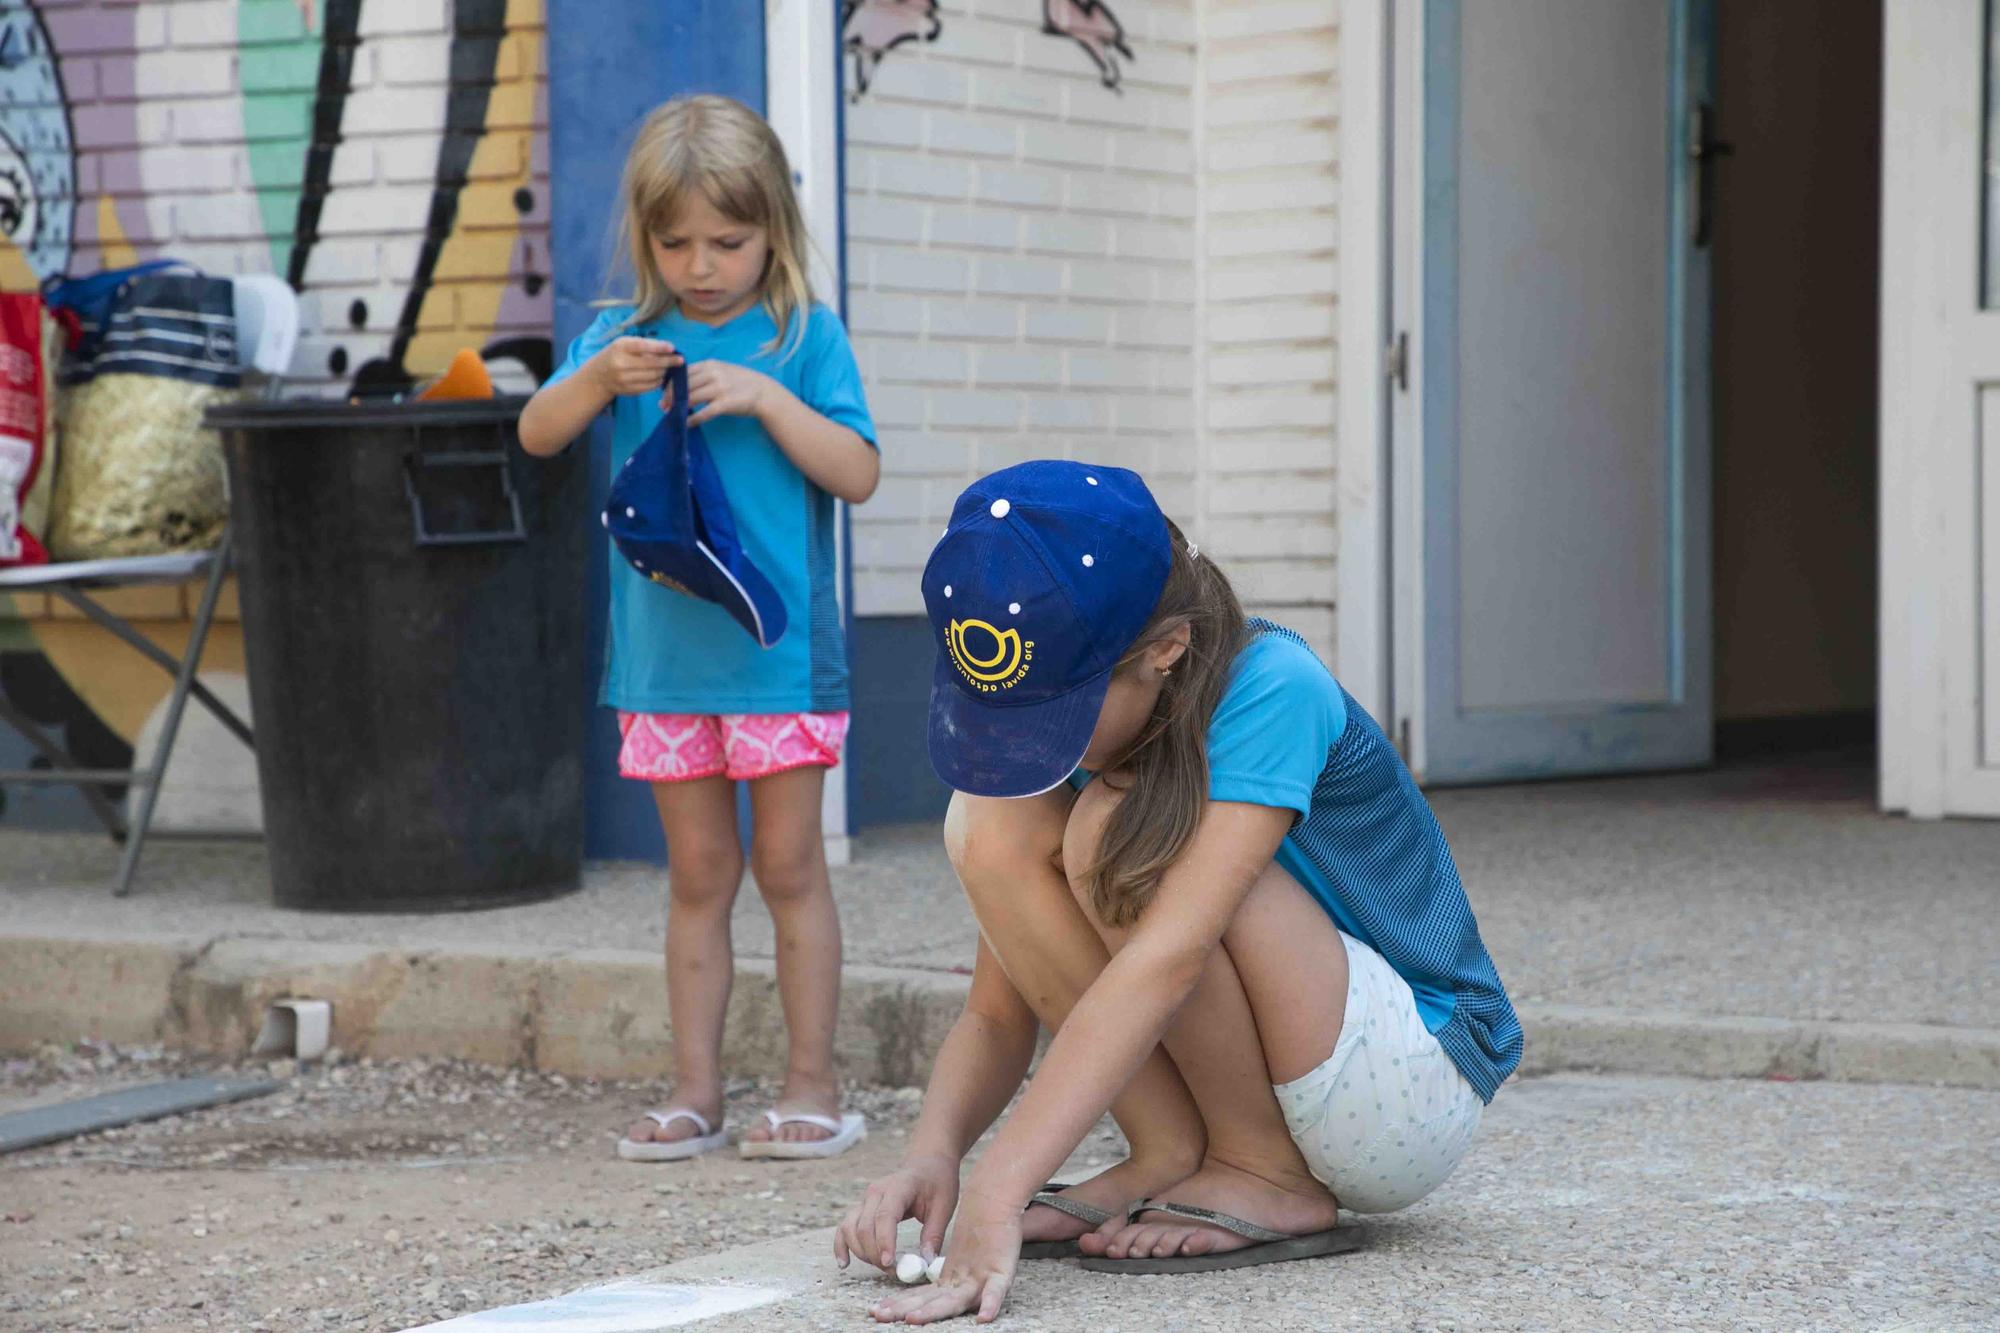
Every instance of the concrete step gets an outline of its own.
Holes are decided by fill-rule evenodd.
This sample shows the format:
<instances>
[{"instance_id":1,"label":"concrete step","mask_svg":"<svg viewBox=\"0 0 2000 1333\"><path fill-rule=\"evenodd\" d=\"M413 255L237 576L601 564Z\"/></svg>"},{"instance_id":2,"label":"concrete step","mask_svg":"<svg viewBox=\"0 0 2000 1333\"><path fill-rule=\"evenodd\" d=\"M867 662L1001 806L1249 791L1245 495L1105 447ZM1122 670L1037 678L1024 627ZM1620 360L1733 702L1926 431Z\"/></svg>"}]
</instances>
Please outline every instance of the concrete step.
<instances>
[{"instance_id":1,"label":"concrete step","mask_svg":"<svg viewBox=\"0 0 2000 1333\"><path fill-rule=\"evenodd\" d=\"M182 938L106 932L92 935L0 935L0 1050L92 1038L123 1044L155 1043L232 1058L247 1053L273 1001L297 997L323 998L333 1005L333 1043L353 1056L456 1058L599 1078L654 1077L669 1068L671 1053L661 960L651 951L508 948L418 949L266 938ZM1705 1077L1806 1079L2000 1088L2000 1029L1880 1023L1764 1016L1730 1016L1534 1003L1519 1006L1528 1041L1523 1075L1570 1070ZM969 979L963 972L850 965L845 969L835 1055L843 1076L894 1086L919 1085L962 1004ZM725 1064L744 1071L782 1068L786 1035L771 961L740 959L725 1037Z\"/></svg>"}]
</instances>

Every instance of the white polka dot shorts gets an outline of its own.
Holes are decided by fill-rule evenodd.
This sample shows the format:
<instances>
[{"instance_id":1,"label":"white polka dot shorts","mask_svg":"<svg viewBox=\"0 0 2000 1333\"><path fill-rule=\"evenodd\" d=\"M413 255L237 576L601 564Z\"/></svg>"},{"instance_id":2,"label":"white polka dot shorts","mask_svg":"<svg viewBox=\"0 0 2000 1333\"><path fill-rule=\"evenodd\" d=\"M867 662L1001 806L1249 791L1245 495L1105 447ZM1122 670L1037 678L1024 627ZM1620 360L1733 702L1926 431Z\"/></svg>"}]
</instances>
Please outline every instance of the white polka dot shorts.
<instances>
[{"instance_id":1,"label":"white polka dot shorts","mask_svg":"<svg viewBox=\"0 0 2000 1333\"><path fill-rule=\"evenodd\" d=\"M1349 964L1349 996L1340 1034L1330 1058L1301 1078L1273 1087L1291 1133L1314 1176L1329 1188L1343 1208L1362 1213L1387 1213L1412 1205L1441 1184L1468 1151L1484 1109L1481 1099L1425 1026L1410 987L1377 951L1343 933Z\"/></svg>"}]
</instances>

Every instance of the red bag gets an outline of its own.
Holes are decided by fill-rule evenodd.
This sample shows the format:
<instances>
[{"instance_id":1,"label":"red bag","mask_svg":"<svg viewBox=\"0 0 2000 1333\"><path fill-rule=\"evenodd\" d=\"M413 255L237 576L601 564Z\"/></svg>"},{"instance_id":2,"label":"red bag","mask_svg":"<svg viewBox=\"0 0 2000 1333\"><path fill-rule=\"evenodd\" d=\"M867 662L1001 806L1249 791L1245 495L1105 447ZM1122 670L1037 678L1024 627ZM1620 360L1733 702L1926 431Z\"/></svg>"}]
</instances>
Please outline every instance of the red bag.
<instances>
[{"instance_id":1,"label":"red bag","mask_svg":"<svg viewBox=\"0 0 2000 1333\"><path fill-rule=\"evenodd\" d=\"M44 306L39 294L0 293L0 566L45 564L49 559L44 540L53 476L50 386L46 372Z\"/></svg>"}]
</instances>

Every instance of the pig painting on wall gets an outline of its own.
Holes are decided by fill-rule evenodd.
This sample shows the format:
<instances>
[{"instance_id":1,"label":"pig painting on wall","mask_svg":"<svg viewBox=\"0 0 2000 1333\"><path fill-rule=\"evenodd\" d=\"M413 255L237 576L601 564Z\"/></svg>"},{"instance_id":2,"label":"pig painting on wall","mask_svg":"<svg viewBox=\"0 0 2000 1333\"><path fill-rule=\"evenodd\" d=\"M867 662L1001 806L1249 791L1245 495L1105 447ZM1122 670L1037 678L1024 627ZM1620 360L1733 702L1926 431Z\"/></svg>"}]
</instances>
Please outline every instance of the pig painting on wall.
<instances>
[{"instance_id":1,"label":"pig painting on wall","mask_svg":"<svg viewBox=\"0 0 2000 1333\"><path fill-rule=\"evenodd\" d=\"M941 29L936 0L845 0L842 16L843 47L853 56L853 97L865 95L884 56L896 46L915 40L934 41Z\"/></svg>"},{"instance_id":2,"label":"pig painting on wall","mask_svg":"<svg viewBox=\"0 0 2000 1333\"><path fill-rule=\"evenodd\" d=\"M1129 62L1135 58L1125 39L1123 26L1113 11L1099 0L1043 0L1044 33L1066 37L1076 42L1098 67L1104 86L1116 90L1123 76L1117 56Z\"/></svg>"},{"instance_id":3,"label":"pig painting on wall","mask_svg":"<svg viewBox=\"0 0 2000 1333\"><path fill-rule=\"evenodd\" d=\"M880 64L892 49L912 41L934 42L943 30L937 0L845 0L841 18L843 47L853 59L851 96L857 100L869 90ZM1126 42L1124 26L1104 0L1042 0L1042 33L1074 41L1096 66L1104 86L1116 91L1121 83L1124 63L1136 59Z\"/></svg>"}]
</instances>

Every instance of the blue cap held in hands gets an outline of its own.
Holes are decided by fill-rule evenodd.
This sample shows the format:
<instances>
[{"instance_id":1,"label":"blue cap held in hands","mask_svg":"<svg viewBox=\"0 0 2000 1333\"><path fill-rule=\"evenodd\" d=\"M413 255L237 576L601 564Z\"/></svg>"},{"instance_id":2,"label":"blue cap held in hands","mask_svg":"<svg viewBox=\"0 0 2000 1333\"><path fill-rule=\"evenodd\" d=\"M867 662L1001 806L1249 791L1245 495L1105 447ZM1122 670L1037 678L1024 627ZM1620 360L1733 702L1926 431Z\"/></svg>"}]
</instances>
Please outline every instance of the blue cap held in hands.
<instances>
[{"instance_id":1,"label":"blue cap held in hands","mask_svg":"<svg viewBox=\"0 0 2000 1333\"><path fill-rule=\"evenodd\" d=\"M671 370L672 404L653 433L644 441L612 480L601 521L622 555L639 574L664 587L719 605L764 648L771 648L784 634L788 616L779 593L751 560L738 537L732 511L718 471L700 428L688 425L687 371L684 363Z\"/></svg>"}]
</instances>

